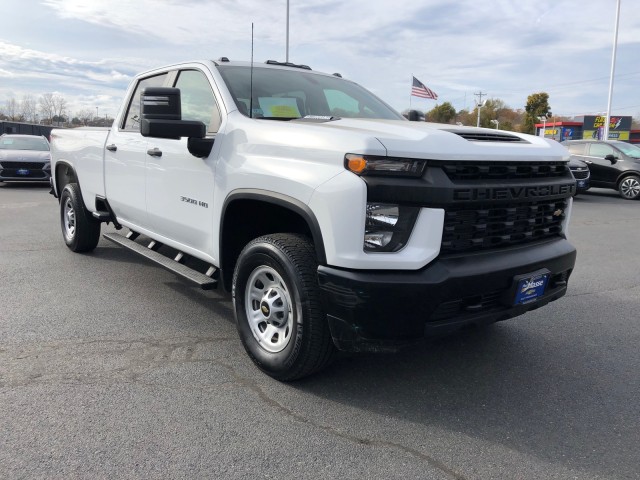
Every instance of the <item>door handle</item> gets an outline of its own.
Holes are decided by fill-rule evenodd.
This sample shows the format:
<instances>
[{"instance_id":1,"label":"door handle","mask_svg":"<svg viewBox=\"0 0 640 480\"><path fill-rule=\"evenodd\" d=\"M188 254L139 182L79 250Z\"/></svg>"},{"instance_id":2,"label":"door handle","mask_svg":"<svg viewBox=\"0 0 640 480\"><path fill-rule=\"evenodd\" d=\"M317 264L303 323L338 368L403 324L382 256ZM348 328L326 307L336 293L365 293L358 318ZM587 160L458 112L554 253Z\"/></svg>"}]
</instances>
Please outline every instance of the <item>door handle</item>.
<instances>
[{"instance_id":1,"label":"door handle","mask_svg":"<svg viewBox=\"0 0 640 480\"><path fill-rule=\"evenodd\" d=\"M155 148L147 150L147 154L154 157L161 157L162 155L162 151L156 147Z\"/></svg>"},{"instance_id":2,"label":"door handle","mask_svg":"<svg viewBox=\"0 0 640 480\"><path fill-rule=\"evenodd\" d=\"M584 160L584 162L588 164L592 164L593 162L589 160Z\"/></svg>"},{"instance_id":3,"label":"door handle","mask_svg":"<svg viewBox=\"0 0 640 480\"><path fill-rule=\"evenodd\" d=\"M109 144L111 145L107 145L106 148L108 150L114 152L117 150L117 146L114 144Z\"/></svg>"}]
</instances>

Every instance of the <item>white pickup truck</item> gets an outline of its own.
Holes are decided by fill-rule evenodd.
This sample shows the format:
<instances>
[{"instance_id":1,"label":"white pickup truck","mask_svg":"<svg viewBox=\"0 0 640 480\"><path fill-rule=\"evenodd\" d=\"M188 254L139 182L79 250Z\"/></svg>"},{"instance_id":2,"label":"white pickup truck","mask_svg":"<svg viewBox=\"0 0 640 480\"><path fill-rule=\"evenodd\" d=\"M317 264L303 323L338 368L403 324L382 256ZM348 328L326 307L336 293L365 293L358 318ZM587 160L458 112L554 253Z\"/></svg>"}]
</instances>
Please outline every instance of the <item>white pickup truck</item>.
<instances>
[{"instance_id":1,"label":"white pickup truck","mask_svg":"<svg viewBox=\"0 0 640 480\"><path fill-rule=\"evenodd\" d=\"M291 380L317 372L329 362L335 350L370 351L393 349L420 338L453 331L469 324L485 324L517 316L564 296L577 253L566 237L576 184L567 166L568 152L554 141L518 133L408 121L373 94L339 75L314 72L308 66L270 61L260 65L223 59L177 64L146 72L134 78L111 129L85 128L52 131L52 193L59 199L62 233L67 246L75 252L89 252L97 246L103 221L128 230L127 236L112 232L103 236L148 258L206 289L219 286L232 293L238 332L247 352L259 368L276 379Z\"/></svg>"}]
</instances>

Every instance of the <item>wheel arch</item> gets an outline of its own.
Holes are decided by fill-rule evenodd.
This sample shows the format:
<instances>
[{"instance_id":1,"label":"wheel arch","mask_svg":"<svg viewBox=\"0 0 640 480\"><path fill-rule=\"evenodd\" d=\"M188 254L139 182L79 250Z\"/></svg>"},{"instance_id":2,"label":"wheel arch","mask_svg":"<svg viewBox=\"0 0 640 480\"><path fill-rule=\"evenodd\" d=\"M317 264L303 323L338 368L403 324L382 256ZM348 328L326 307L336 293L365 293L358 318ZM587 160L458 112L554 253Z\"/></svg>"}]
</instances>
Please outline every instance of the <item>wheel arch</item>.
<instances>
[{"instance_id":1,"label":"wheel arch","mask_svg":"<svg viewBox=\"0 0 640 480\"><path fill-rule=\"evenodd\" d=\"M279 193L255 189L240 189L229 194L225 200L221 213L221 224L219 238L219 251L221 271L221 282L226 291L230 291L235 265L239 255L245 245L253 239L263 235L274 233L299 233L309 236L313 242L317 258L318 264L326 264L326 256L322 234L319 224L315 215L307 205L296 199Z\"/></svg>"},{"instance_id":2,"label":"wheel arch","mask_svg":"<svg viewBox=\"0 0 640 480\"><path fill-rule=\"evenodd\" d=\"M619 189L620 185L620 184L626 177L633 176L640 178L640 171L630 170L626 170L619 175L616 181L616 189Z\"/></svg>"},{"instance_id":3,"label":"wheel arch","mask_svg":"<svg viewBox=\"0 0 640 480\"><path fill-rule=\"evenodd\" d=\"M77 183L79 187L79 182L75 170L71 164L65 161L58 161L55 166L54 175L54 184L58 198L59 199L63 189L69 183Z\"/></svg>"}]
</instances>

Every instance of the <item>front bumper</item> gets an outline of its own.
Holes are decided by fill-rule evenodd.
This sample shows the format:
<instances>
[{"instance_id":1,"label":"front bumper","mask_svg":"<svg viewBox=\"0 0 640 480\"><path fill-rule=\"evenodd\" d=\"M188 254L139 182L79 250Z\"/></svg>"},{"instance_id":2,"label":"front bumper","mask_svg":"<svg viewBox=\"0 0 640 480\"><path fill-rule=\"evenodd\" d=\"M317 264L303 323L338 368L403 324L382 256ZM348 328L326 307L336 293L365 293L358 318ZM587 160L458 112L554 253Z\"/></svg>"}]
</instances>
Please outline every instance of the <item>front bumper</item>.
<instances>
[{"instance_id":1,"label":"front bumper","mask_svg":"<svg viewBox=\"0 0 640 480\"><path fill-rule=\"evenodd\" d=\"M584 179L576 180L576 191L577 193L581 193L586 191L590 189L590 178L588 178Z\"/></svg>"},{"instance_id":2,"label":"front bumper","mask_svg":"<svg viewBox=\"0 0 640 480\"><path fill-rule=\"evenodd\" d=\"M382 271L346 270L325 266L318 267L318 278L325 310L334 342L339 349L350 351L373 351L391 349L424 337L447 333L469 324L486 324L514 317L538 308L563 296L566 292L568 280L575 263L576 250L566 239L557 239L536 244L527 244L520 247L440 258L419 271ZM514 305L515 289L515 277L535 272L543 269L549 270L549 280L544 294L530 304Z\"/></svg>"}]
</instances>

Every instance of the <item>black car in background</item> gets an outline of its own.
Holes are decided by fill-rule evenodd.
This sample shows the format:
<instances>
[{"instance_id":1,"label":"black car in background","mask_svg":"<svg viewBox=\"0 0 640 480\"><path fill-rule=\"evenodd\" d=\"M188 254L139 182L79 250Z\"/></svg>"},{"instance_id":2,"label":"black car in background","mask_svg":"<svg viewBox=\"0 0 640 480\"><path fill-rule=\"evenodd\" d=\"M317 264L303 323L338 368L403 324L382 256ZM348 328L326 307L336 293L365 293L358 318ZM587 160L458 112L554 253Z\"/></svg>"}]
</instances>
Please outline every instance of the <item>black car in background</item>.
<instances>
[{"instance_id":1,"label":"black car in background","mask_svg":"<svg viewBox=\"0 0 640 480\"><path fill-rule=\"evenodd\" d=\"M15 134L1 134L0 139L0 182L28 181L33 182L44 182L48 183L51 176L50 163L50 150L48 140L43 136Z\"/></svg>"},{"instance_id":2,"label":"black car in background","mask_svg":"<svg viewBox=\"0 0 640 480\"><path fill-rule=\"evenodd\" d=\"M588 165L590 173L590 182L592 187L609 188L617 190L622 198L631 200L640 198L640 147L621 141L577 140L570 140L562 143L571 153L571 158L583 161Z\"/></svg>"},{"instance_id":3,"label":"black car in background","mask_svg":"<svg viewBox=\"0 0 640 480\"><path fill-rule=\"evenodd\" d=\"M576 194L581 193L587 191L590 187L590 173L588 165L584 162L575 158L571 157L569 163L569 168L573 176L576 181Z\"/></svg>"}]
</instances>

